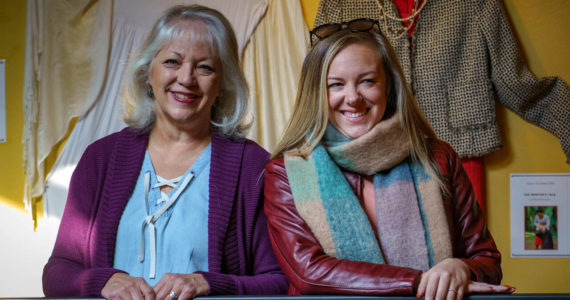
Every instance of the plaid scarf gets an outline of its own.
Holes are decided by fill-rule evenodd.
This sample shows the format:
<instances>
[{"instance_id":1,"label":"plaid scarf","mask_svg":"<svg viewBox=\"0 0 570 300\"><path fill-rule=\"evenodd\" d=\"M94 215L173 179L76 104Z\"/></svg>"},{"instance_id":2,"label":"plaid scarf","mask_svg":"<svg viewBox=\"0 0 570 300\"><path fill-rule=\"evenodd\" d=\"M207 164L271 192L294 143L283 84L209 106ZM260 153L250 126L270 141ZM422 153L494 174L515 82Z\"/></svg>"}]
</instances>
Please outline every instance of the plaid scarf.
<instances>
[{"instance_id":1,"label":"plaid scarf","mask_svg":"<svg viewBox=\"0 0 570 300\"><path fill-rule=\"evenodd\" d=\"M425 271L442 260L452 256L451 241L440 190L436 182L430 179L421 163L413 161L410 157L409 142L400 125L399 119L395 116L377 124L371 131L356 139L350 140L329 124L322 144L317 146L307 159L296 156L285 155L285 164L295 205L300 215L307 223L327 254L340 259L381 263L417 269ZM376 219L376 224L371 225L359 201L343 174L342 170L373 176ZM377 238L372 227L376 226Z\"/></svg>"}]
</instances>

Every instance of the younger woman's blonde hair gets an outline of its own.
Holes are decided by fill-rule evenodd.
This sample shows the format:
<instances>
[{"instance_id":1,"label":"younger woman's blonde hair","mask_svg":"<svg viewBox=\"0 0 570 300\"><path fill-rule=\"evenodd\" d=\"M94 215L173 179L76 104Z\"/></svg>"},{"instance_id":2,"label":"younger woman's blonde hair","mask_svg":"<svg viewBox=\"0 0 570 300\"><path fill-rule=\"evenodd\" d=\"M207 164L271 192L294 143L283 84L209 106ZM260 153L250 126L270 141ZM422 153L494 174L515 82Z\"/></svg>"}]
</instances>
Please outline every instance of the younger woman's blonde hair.
<instances>
[{"instance_id":1,"label":"younger woman's blonde hair","mask_svg":"<svg viewBox=\"0 0 570 300\"><path fill-rule=\"evenodd\" d=\"M320 142L324 135L329 119L329 113L327 89L327 76L329 67L333 59L341 50L354 43L364 43L374 48L380 59L386 78L386 85L387 105L382 121L398 113L402 128L409 139L412 159L421 162L430 176L447 192L437 164L428 148L428 138L437 138L435 133L419 109L411 91L407 84L396 54L387 39L376 31L358 32L352 32L348 30L342 30L316 43L305 59L302 68L300 80L293 113L280 140L271 158L281 157L285 154L307 157Z\"/></svg>"}]
</instances>

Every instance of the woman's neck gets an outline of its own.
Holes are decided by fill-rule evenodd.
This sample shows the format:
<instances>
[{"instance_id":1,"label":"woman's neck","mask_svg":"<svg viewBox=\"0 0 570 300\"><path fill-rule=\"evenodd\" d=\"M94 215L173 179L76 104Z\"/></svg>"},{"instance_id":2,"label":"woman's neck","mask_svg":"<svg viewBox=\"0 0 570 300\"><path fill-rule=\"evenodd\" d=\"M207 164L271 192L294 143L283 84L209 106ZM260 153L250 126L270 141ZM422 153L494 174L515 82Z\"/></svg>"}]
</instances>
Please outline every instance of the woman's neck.
<instances>
[{"instance_id":1,"label":"woman's neck","mask_svg":"<svg viewBox=\"0 0 570 300\"><path fill-rule=\"evenodd\" d=\"M150 132L148 148L149 154L156 174L164 178L169 179L183 175L196 160L211 141L211 132L209 129L205 130L179 130L171 126L156 126Z\"/></svg>"}]
</instances>

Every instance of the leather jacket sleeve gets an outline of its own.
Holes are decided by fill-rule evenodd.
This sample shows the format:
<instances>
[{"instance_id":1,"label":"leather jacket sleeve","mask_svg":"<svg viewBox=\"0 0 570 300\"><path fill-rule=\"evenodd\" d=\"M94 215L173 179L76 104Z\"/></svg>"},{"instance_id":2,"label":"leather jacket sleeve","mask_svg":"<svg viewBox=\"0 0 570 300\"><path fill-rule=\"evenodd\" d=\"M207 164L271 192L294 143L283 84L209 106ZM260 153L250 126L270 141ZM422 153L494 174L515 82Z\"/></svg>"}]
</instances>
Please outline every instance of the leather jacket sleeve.
<instances>
[{"instance_id":1,"label":"leather jacket sleeve","mask_svg":"<svg viewBox=\"0 0 570 300\"><path fill-rule=\"evenodd\" d=\"M449 195L444 195L443 200L452 239L453 251L453 257L461 259L470 268L472 275L472 280L496 284L500 283L502 276L500 264L501 256L487 227L485 218L476 200L471 183L463 168L459 157L447 143L433 139L430 145L433 154L448 187Z\"/></svg>"},{"instance_id":2,"label":"leather jacket sleeve","mask_svg":"<svg viewBox=\"0 0 570 300\"><path fill-rule=\"evenodd\" d=\"M376 294L413 294L419 282L421 271L413 269L388 265L338 259L326 254L308 226L298 213L295 206L282 157L271 161L266 167L265 182L265 211L267 218L270 239L280 265L290 282L289 294L330 294L334 293L367 295Z\"/></svg>"}]
</instances>

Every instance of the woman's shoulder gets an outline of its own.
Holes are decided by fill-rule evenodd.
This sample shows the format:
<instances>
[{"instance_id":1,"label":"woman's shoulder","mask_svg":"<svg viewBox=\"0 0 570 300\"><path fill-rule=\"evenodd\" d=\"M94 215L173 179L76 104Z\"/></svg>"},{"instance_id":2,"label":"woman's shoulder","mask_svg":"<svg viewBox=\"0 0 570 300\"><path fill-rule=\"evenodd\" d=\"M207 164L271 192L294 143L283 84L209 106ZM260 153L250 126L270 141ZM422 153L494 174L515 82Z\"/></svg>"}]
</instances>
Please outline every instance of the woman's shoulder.
<instances>
[{"instance_id":1,"label":"woman's shoulder","mask_svg":"<svg viewBox=\"0 0 570 300\"><path fill-rule=\"evenodd\" d=\"M244 152L243 159L245 164L255 166L256 170L258 167L262 172L269 159L270 155L264 148L259 145L254 141L248 139L244 139Z\"/></svg>"},{"instance_id":2,"label":"woman's shoulder","mask_svg":"<svg viewBox=\"0 0 570 300\"><path fill-rule=\"evenodd\" d=\"M212 133L213 143L220 145L221 148L232 147L243 147L244 154L251 155L249 154L258 156L267 160L270 154L262 147L254 141L243 137L229 137L217 132Z\"/></svg>"},{"instance_id":3,"label":"woman's shoulder","mask_svg":"<svg viewBox=\"0 0 570 300\"><path fill-rule=\"evenodd\" d=\"M250 170L248 171L262 170L269 159L269 153L254 141L241 137L229 137L215 132L212 136L212 159L218 162L239 161L240 168L243 171Z\"/></svg>"},{"instance_id":4,"label":"woman's shoulder","mask_svg":"<svg viewBox=\"0 0 570 300\"><path fill-rule=\"evenodd\" d=\"M429 138L427 142L428 147L432 153L435 160L439 165L441 170L445 173L455 169L461 165L460 158L453 148L445 141L433 138Z\"/></svg>"},{"instance_id":5,"label":"woman's shoulder","mask_svg":"<svg viewBox=\"0 0 570 300\"><path fill-rule=\"evenodd\" d=\"M264 158L262 159L268 160L269 158L269 152L261 146L254 141L246 138L244 138L244 144L245 150L243 150L247 153L250 153L254 155L259 155L257 156Z\"/></svg>"},{"instance_id":6,"label":"woman's shoulder","mask_svg":"<svg viewBox=\"0 0 570 300\"><path fill-rule=\"evenodd\" d=\"M84 152L83 156L109 157L115 151L132 153L136 148L145 147L148 139L148 135L140 132L135 129L127 127L119 131L112 133L95 141L88 146Z\"/></svg>"},{"instance_id":7,"label":"woman's shoulder","mask_svg":"<svg viewBox=\"0 0 570 300\"><path fill-rule=\"evenodd\" d=\"M446 142L445 141L434 138L429 138L427 141L428 150L429 148L436 158L441 157L441 158L452 159L460 157L458 155L452 147L451 145Z\"/></svg>"},{"instance_id":8,"label":"woman's shoulder","mask_svg":"<svg viewBox=\"0 0 570 300\"><path fill-rule=\"evenodd\" d=\"M109 172L114 172L118 171L124 176L138 171L144 156L148 135L141 135L129 128L126 128L118 132L113 133L97 140L88 146L83 153L81 158L77 164L75 169L74 178L80 181L88 177L96 176L100 178Z\"/></svg>"},{"instance_id":9,"label":"woman's shoulder","mask_svg":"<svg viewBox=\"0 0 570 300\"><path fill-rule=\"evenodd\" d=\"M267 172L281 173L285 173L286 172L285 169L284 157L281 156L273 159L268 162L265 168Z\"/></svg>"},{"instance_id":10,"label":"woman's shoulder","mask_svg":"<svg viewBox=\"0 0 570 300\"><path fill-rule=\"evenodd\" d=\"M119 142L127 142L145 138L147 135L136 130L130 127L126 127L121 130L110 134L99 139L90 144L87 148L103 149L107 149L111 148Z\"/></svg>"},{"instance_id":11,"label":"woman's shoulder","mask_svg":"<svg viewBox=\"0 0 570 300\"><path fill-rule=\"evenodd\" d=\"M450 154L456 153L455 152L451 146L446 142L445 141L434 138L429 138L427 141L428 148L434 153L447 154L445 155Z\"/></svg>"}]
</instances>

